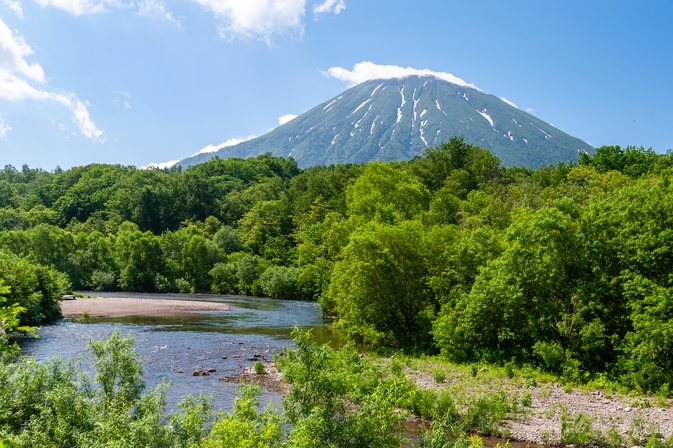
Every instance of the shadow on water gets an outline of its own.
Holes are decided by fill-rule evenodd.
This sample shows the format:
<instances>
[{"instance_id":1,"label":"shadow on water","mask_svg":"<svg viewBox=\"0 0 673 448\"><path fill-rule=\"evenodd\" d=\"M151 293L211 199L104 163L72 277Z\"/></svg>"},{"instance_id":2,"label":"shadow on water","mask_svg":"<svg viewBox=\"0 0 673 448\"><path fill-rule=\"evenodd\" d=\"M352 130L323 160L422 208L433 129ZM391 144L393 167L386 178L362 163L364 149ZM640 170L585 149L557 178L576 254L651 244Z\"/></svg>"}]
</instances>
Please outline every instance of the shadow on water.
<instances>
[{"instance_id":1,"label":"shadow on water","mask_svg":"<svg viewBox=\"0 0 673 448\"><path fill-rule=\"evenodd\" d=\"M79 359L83 369L87 369L91 359L86 347L89 340L106 338L114 331L134 334L136 350L143 362L145 381L150 388L165 380L171 386L166 395L168 408L174 408L182 397L189 394L196 395L200 392L214 397L216 409L230 410L237 385L218 381L222 376L233 376L255 362L247 360L257 353L262 354L264 361L271 361L273 351L280 352L284 346L293 346L290 335L294 326L312 330L318 343L338 347L343 344L330 328L331 320L322 318L320 306L316 302L288 301L243 296L215 295L96 293L83 292L82 294L110 297L131 297L170 300L193 300L226 303L232 308L228 311L202 312L168 316L101 318L92 323L76 323L66 320L38 328L39 339L24 339L19 342L25 355L34 357L41 362L53 357L64 359ZM280 395L264 390L260 401L280 404ZM192 375L195 370L216 369L210 376L196 377Z\"/></svg>"}]
</instances>

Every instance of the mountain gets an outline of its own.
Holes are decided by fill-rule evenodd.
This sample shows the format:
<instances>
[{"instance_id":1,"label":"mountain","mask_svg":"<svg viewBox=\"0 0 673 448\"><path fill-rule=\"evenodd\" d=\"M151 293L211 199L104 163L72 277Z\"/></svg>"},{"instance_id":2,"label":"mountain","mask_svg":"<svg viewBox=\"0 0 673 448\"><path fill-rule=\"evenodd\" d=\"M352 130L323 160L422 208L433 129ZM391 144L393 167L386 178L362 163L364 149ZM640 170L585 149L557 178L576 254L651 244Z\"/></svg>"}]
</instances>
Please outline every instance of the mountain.
<instances>
[{"instance_id":1,"label":"mountain","mask_svg":"<svg viewBox=\"0 0 673 448\"><path fill-rule=\"evenodd\" d=\"M590 145L519 109L493 95L485 93L473 87L455 84L432 76L410 76L410 77L368 81L351 88L264 135L214 152L198 154L178 163L183 167L200 163L214 157L249 157L269 152L277 156L292 156L301 167L342 163L359 163L374 160L408 160L422 153L426 148L438 145L455 135L463 137L466 142L488 149L499 157L504 166L525 166L532 168L561 161L577 160L579 151L594 152Z\"/></svg>"}]
</instances>

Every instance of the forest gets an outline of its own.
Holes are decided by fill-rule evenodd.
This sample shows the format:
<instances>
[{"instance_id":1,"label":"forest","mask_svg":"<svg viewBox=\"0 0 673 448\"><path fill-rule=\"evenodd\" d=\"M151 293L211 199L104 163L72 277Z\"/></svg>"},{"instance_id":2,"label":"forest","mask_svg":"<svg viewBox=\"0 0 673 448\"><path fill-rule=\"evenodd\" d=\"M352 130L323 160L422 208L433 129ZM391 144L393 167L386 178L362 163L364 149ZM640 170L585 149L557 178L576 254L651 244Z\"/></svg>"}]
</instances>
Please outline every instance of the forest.
<instances>
[{"instance_id":1,"label":"forest","mask_svg":"<svg viewBox=\"0 0 673 448\"><path fill-rule=\"evenodd\" d=\"M7 166L0 172L0 284L3 354L14 353L7 334L60 318L61 295L72 290L158 292L214 292L320 301L324 315L337 317L336 326L346 338L371 347L392 347L410 354L436 354L458 363L484 362L499 365L527 365L575 383L605 379L642 392L667 392L673 381L673 157L641 148L600 147L594 155L580 154L579 162L539 168L505 167L488 151L454 138L410 161L298 168L294 160L264 155L249 159L214 159L187 169L143 170L128 166L96 164L55 171Z\"/></svg>"}]
</instances>

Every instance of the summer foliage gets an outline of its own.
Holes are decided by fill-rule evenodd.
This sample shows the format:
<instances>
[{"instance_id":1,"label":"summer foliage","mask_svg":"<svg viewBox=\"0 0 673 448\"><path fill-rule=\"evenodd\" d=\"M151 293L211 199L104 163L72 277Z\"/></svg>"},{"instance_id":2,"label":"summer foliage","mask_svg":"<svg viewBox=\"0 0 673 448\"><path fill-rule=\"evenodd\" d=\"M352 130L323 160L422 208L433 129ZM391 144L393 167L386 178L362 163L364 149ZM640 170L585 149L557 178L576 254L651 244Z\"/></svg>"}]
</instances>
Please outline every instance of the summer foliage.
<instances>
[{"instance_id":1,"label":"summer foliage","mask_svg":"<svg viewBox=\"0 0 673 448\"><path fill-rule=\"evenodd\" d=\"M579 164L549 166L533 171L522 168L505 168L487 151L454 139L408 162L374 163L298 169L295 161L266 155L250 159L215 159L185 170L138 170L133 167L94 165L50 172L7 166L0 176L0 276L10 291L3 292L2 313L20 317L17 325L32 325L58 317L58 295L70 287L96 290L229 292L319 300L326 315L339 316L338 329L348 337L366 343L428 353L437 352L454 361L534 366L576 382L604 378L641 390L667 391L673 379L673 156L639 148L602 147L593 156L581 155Z\"/></svg>"}]
</instances>

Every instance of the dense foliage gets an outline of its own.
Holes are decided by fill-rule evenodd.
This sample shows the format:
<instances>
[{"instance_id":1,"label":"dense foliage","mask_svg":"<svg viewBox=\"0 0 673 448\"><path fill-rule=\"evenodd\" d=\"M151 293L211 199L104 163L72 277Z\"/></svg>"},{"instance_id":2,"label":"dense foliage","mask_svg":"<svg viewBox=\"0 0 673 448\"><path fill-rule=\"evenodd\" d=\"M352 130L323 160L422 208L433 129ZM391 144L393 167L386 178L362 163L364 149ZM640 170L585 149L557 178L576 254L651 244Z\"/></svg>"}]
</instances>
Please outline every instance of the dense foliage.
<instances>
[{"instance_id":1,"label":"dense foliage","mask_svg":"<svg viewBox=\"0 0 673 448\"><path fill-rule=\"evenodd\" d=\"M76 289L148 291L212 291L319 300L325 314L339 316L339 329L349 337L366 343L428 353L437 351L453 361L528 364L575 381L605 378L644 390L667 390L673 379L673 156L639 148L602 147L592 156L582 154L578 165L561 164L538 169L504 168L490 152L454 139L410 161L298 169L295 161L266 155L251 159L216 159L185 170L140 170L124 166L93 165L51 172L7 166L0 174L0 275L10 290L4 293L3 314L23 307L18 325L32 325L58 316L58 295L71 286Z\"/></svg>"}]
</instances>

